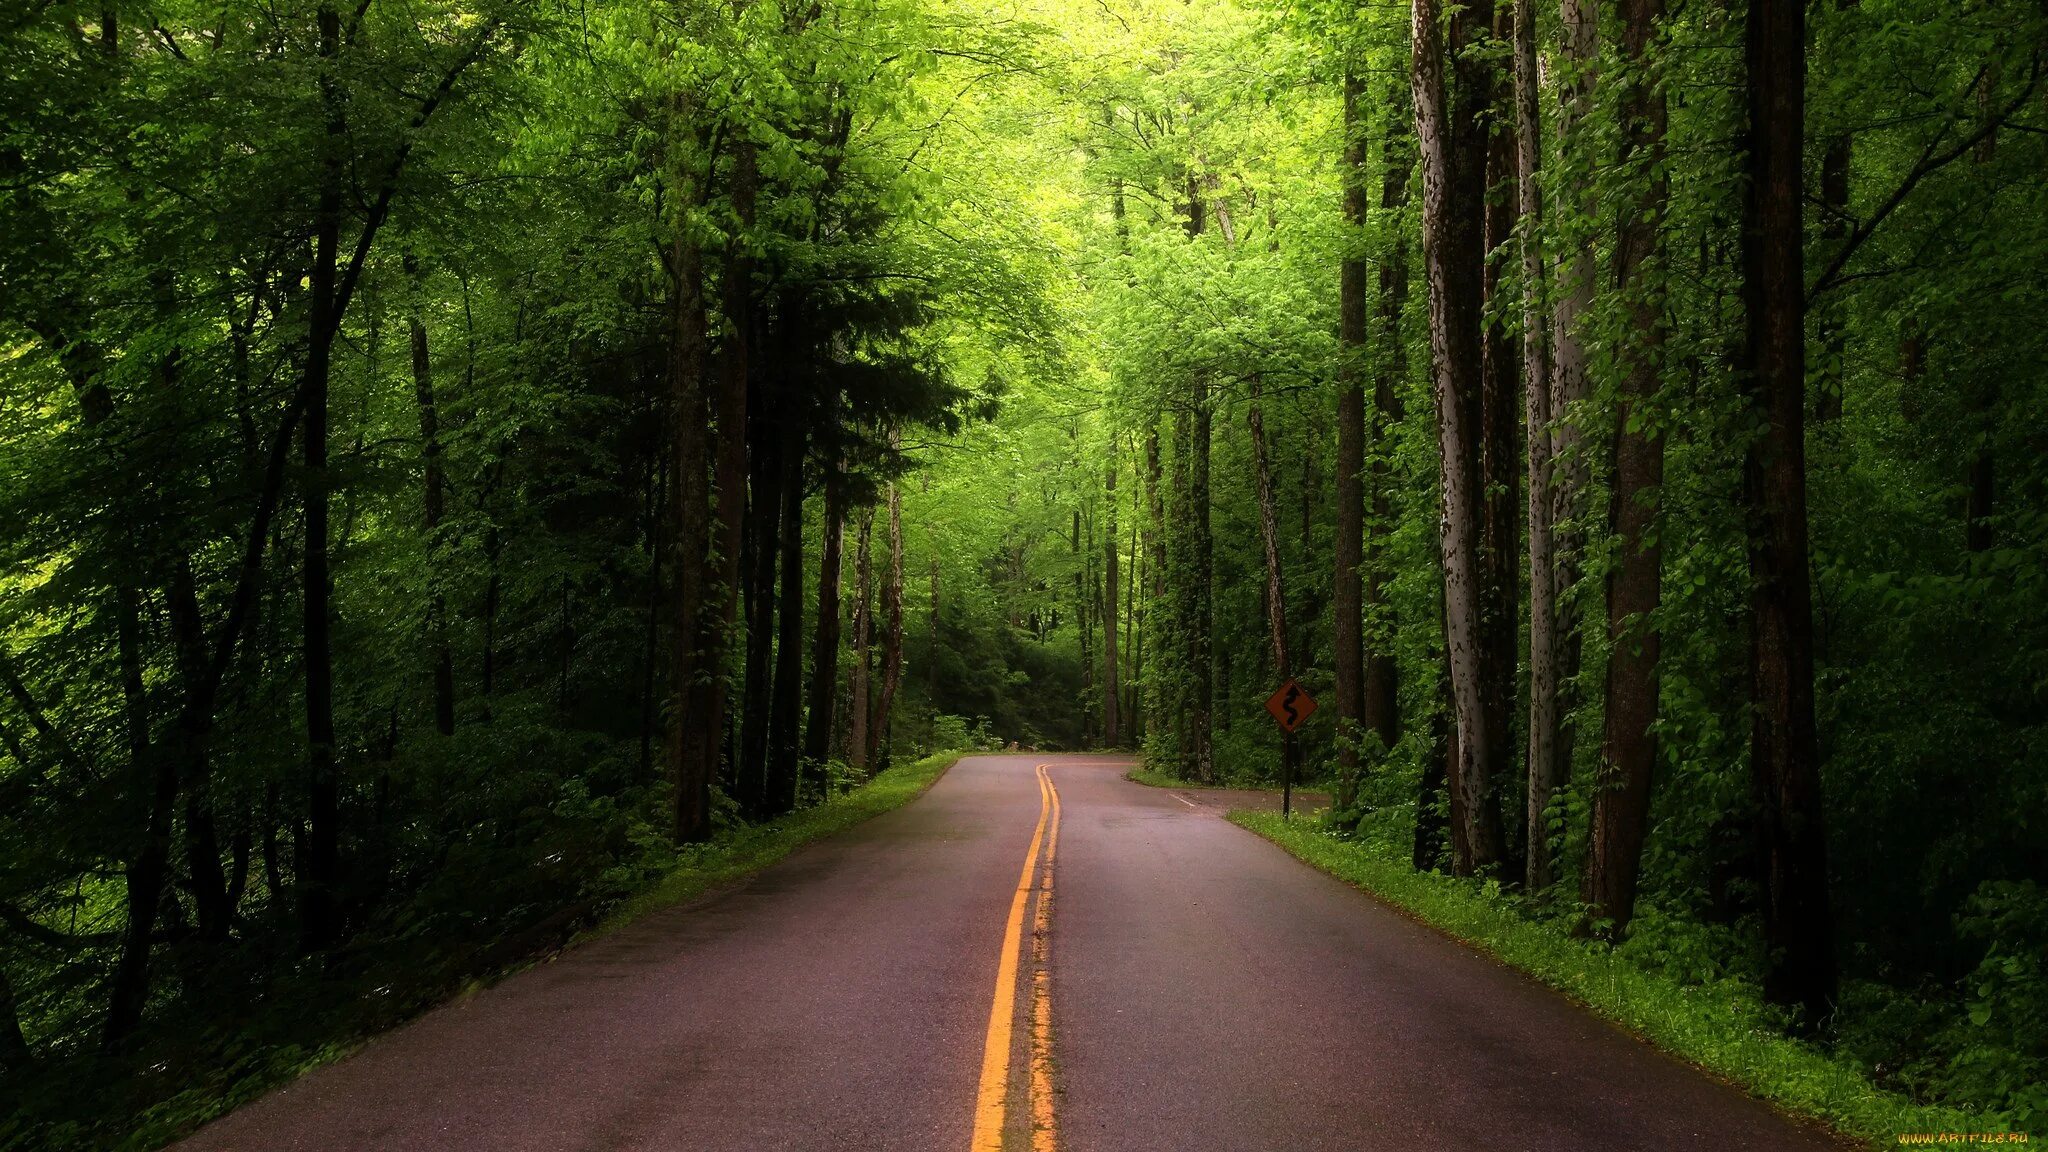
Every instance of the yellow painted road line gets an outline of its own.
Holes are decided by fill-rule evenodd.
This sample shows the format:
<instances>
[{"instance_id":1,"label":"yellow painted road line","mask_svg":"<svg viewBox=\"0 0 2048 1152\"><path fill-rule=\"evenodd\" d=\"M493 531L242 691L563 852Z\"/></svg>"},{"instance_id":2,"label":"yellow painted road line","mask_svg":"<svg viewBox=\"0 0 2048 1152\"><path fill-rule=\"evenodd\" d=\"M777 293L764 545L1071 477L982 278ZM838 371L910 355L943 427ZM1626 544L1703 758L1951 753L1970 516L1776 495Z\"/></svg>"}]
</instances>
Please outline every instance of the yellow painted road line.
<instances>
[{"instance_id":1,"label":"yellow painted road line","mask_svg":"<svg viewBox=\"0 0 2048 1152\"><path fill-rule=\"evenodd\" d=\"M1050 786L1040 766L1037 771L1042 806L1007 920L986 1037L970 1152L1001 1152L1008 1091L1008 1078L1024 908L1032 889L1039 852L1045 836L1051 805Z\"/></svg>"},{"instance_id":2,"label":"yellow painted road line","mask_svg":"<svg viewBox=\"0 0 2048 1152\"><path fill-rule=\"evenodd\" d=\"M1032 1109L1032 1152L1056 1152L1057 1142L1051 1060L1052 1043L1049 982L1049 940L1054 867L1061 813L1059 795L1044 767L1039 770L1052 801L1051 820L1038 898L1034 929L1033 952L1034 958L1030 1060L1030 1090Z\"/></svg>"}]
</instances>

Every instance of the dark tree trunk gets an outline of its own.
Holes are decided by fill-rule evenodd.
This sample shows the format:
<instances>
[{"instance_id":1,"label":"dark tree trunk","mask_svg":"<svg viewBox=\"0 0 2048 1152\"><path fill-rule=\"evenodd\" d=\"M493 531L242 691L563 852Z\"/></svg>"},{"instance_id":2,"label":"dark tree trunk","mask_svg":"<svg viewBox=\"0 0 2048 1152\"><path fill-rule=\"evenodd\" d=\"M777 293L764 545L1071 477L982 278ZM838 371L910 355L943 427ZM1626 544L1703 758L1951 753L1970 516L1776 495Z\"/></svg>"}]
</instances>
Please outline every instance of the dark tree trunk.
<instances>
[{"instance_id":1,"label":"dark tree trunk","mask_svg":"<svg viewBox=\"0 0 2048 1152\"><path fill-rule=\"evenodd\" d=\"M1799 0L1749 0L1747 30L1750 131L1743 239L1748 354L1754 404L1765 429L1747 454L1752 600L1752 764L1766 957L1765 994L1775 1002L1803 1006L1805 1026L1818 1027L1832 1011L1837 982L1828 886L1824 810L1814 709L1812 620L1805 477L1805 279L1802 244L1805 13Z\"/></svg>"},{"instance_id":2,"label":"dark tree trunk","mask_svg":"<svg viewBox=\"0 0 2048 1152\"><path fill-rule=\"evenodd\" d=\"M764 804L772 690L773 647L776 628L775 574L780 553L782 498L781 436L769 428L765 414L757 411L754 417L749 509L743 558L746 641L742 695L740 751L733 766L734 798L747 818L759 818Z\"/></svg>"},{"instance_id":3,"label":"dark tree trunk","mask_svg":"<svg viewBox=\"0 0 2048 1152\"><path fill-rule=\"evenodd\" d=\"M1335 557L1333 588L1334 704L1338 730L1339 779L1335 807L1344 811L1354 804L1359 766L1358 748L1365 705L1363 621L1363 579L1365 524L1364 484L1366 424L1363 380L1368 333L1368 265L1362 248L1369 203L1366 179L1367 144L1362 108L1364 84L1355 72L1347 70L1344 80L1343 115L1346 136L1343 169L1346 248L1339 266L1339 322L1340 360L1338 368Z\"/></svg>"},{"instance_id":4,"label":"dark tree trunk","mask_svg":"<svg viewBox=\"0 0 2048 1152\"><path fill-rule=\"evenodd\" d=\"M843 527L845 515L844 480L841 461L834 460L825 479L823 527L815 630L813 641L809 712L805 734L804 757L818 777L821 787L825 778L823 766L830 758L835 727L841 636L840 612Z\"/></svg>"},{"instance_id":5,"label":"dark tree trunk","mask_svg":"<svg viewBox=\"0 0 2048 1152\"><path fill-rule=\"evenodd\" d=\"M1559 714L1555 754L1560 774L1569 774L1575 734L1566 717L1565 685L1578 674L1582 646L1577 612L1569 595L1578 581L1588 470L1582 449L1578 409L1591 390L1588 357L1580 325L1591 308L1596 275L1595 244L1581 225L1556 229L1569 255L1558 260L1559 281L1552 318L1553 363L1550 405L1551 519L1557 602L1555 620ZM1598 12L1595 0L1561 0L1562 49L1555 68L1560 74L1559 150L1583 170L1593 170L1599 137L1586 123L1592 109L1594 72L1598 57ZM1577 218L1597 220L1599 210L1590 186L1579 193Z\"/></svg>"},{"instance_id":6,"label":"dark tree trunk","mask_svg":"<svg viewBox=\"0 0 2048 1152\"><path fill-rule=\"evenodd\" d=\"M853 623L854 663L850 680L851 694L847 747L848 761L857 776L865 778L869 771L871 712L872 576L871 544L874 509L868 505L860 510L856 535Z\"/></svg>"},{"instance_id":7,"label":"dark tree trunk","mask_svg":"<svg viewBox=\"0 0 2048 1152\"><path fill-rule=\"evenodd\" d=\"M305 372L309 388L303 428L304 541L303 580L305 702L308 750L308 834L305 873L300 882L302 935L308 949L326 948L339 937L339 782L336 758L333 702L329 555L328 386L332 348L339 324L336 306L336 269L342 195L344 134L342 102L330 63L323 66L319 83L327 120L315 229L315 256L310 278L309 342ZM331 4L323 3L318 12L321 58L330 62L339 47L339 16Z\"/></svg>"},{"instance_id":8,"label":"dark tree trunk","mask_svg":"<svg viewBox=\"0 0 2048 1152\"><path fill-rule=\"evenodd\" d=\"M676 584L671 666L673 690L666 735L668 763L673 791L673 835L678 843L701 841L710 835L710 785L715 766L717 719L713 712L713 683L721 674L717 658L719 625L713 589L710 423L707 362L707 323L701 246L681 221L676 222L670 261L674 277L669 343L670 430L674 471L669 486L670 521L673 528L672 563Z\"/></svg>"},{"instance_id":9,"label":"dark tree trunk","mask_svg":"<svg viewBox=\"0 0 2048 1152\"><path fill-rule=\"evenodd\" d=\"M711 831L710 790L716 777L728 716L727 648L737 613L746 498L746 438L752 330L752 259L744 242L736 239L727 251L723 307L730 328L722 352L714 416L712 513L708 534L712 562L685 559L681 562L708 567L708 580L701 581L700 620L691 648L686 689L690 694L676 721L680 727L677 788L677 840L686 842L707 838ZM750 142L735 143L730 196L742 228L752 227L755 193L754 152ZM699 337L689 343L703 347L702 289L684 289ZM683 438L699 437L707 421L678 429ZM701 255L689 270L701 285ZM706 415L706 404L695 405L700 419ZM702 351L693 351L692 358L702 365ZM693 494L701 509L702 489Z\"/></svg>"},{"instance_id":10,"label":"dark tree trunk","mask_svg":"<svg viewBox=\"0 0 2048 1152\"><path fill-rule=\"evenodd\" d=\"M1142 545L1150 580L1145 592L1144 617L1151 637L1154 669L1152 676L1140 678L1145 690L1147 717L1145 727L1148 738L1165 727L1170 731L1175 719L1158 671L1164 640L1162 624L1172 615L1167 609L1165 577L1167 546L1162 479L1162 455L1158 429L1159 417L1155 413L1148 426L1146 442L1145 487L1146 514L1143 518Z\"/></svg>"},{"instance_id":11,"label":"dark tree trunk","mask_svg":"<svg viewBox=\"0 0 2048 1152\"><path fill-rule=\"evenodd\" d=\"M4 970L0 968L0 1083L5 1083L8 1078L25 1070L35 1063L34 1056L21 1027L15 992Z\"/></svg>"},{"instance_id":12,"label":"dark tree trunk","mask_svg":"<svg viewBox=\"0 0 2048 1152\"><path fill-rule=\"evenodd\" d=\"M1510 778L1509 766L1516 762L1513 722L1518 654L1520 475L1526 468L1516 446L1522 402L1517 344L1507 327L1513 309L1502 299L1503 263L1509 256L1519 204L1515 189L1517 161L1513 118L1503 89L1501 68L1486 68L1491 127L1486 139L1484 237L1483 314L1489 316L1482 345L1482 394L1480 408L1481 483L1483 498L1481 645L1484 651L1482 701L1487 713L1485 730L1493 745L1485 759L1495 767L1490 787L1497 790ZM1511 41L1512 5L1493 5L1493 43L1504 45Z\"/></svg>"},{"instance_id":13,"label":"dark tree trunk","mask_svg":"<svg viewBox=\"0 0 2048 1152\"><path fill-rule=\"evenodd\" d=\"M780 549L781 586L764 808L770 817L790 811L795 805L800 770L799 747L802 705L804 470L806 439L803 423L789 418L782 454Z\"/></svg>"},{"instance_id":14,"label":"dark tree trunk","mask_svg":"<svg viewBox=\"0 0 2048 1152\"><path fill-rule=\"evenodd\" d=\"M1614 252L1616 279L1630 309L1634 337L1623 353L1623 376L1614 417L1613 466L1609 518L1617 553L1607 579L1609 654L1606 682L1603 766L1594 796L1582 896L1590 920L1606 921L1617 934L1631 920L1648 820L1657 744L1653 731L1659 696L1659 637L1654 619L1661 599L1661 553L1656 528L1663 469L1662 419L1653 406L1660 384L1664 331L1661 276L1653 269L1668 187L1663 173L1665 98L1652 75L1651 50L1663 19L1663 0L1622 0L1622 53L1632 66L1621 106L1624 133L1621 162L1632 171L1638 194L1623 216Z\"/></svg>"},{"instance_id":15,"label":"dark tree trunk","mask_svg":"<svg viewBox=\"0 0 2048 1152\"><path fill-rule=\"evenodd\" d=\"M1102 665L1102 743L1107 748L1119 747L1122 739L1120 710L1121 696L1118 641L1119 543L1117 512L1117 482L1118 468L1116 435L1112 433L1108 449L1108 459L1104 473L1104 497L1106 513L1103 560L1104 592L1102 599L1102 626L1104 641Z\"/></svg>"},{"instance_id":16,"label":"dark tree trunk","mask_svg":"<svg viewBox=\"0 0 2048 1152\"><path fill-rule=\"evenodd\" d=\"M452 656L447 635L445 596L442 590L439 535L445 507L445 481L428 335L420 302L421 290L419 265L410 250L403 257L404 268L412 282L413 301L408 316L411 367L419 416L424 483L423 492L423 532L428 580L431 588L427 614L428 641L433 668L435 730L445 737L454 733L455 705Z\"/></svg>"},{"instance_id":17,"label":"dark tree trunk","mask_svg":"<svg viewBox=\"0 0 2048 1152\"><path fill-rule=\"evenodd\" d=\"M1420 776L1412 845L1412 865L1418 871L1432 871L1440 868L1445 855L1448 829L1443 803L1448 788L1450 766L1458 762L1459 756L1448 656L1443 652L1438 660L1437 691L1438 703L1432 719L1431 746Z\"/></svg>"},{"instance_id":18,"label":"dark tree trunk","mask_svg":"<svg viewBox=\"0 0 2048 1152\"><path fill-rule=\"evenodd\" d=\"M883 768L889 764L887 740L894 704L900 687L903 663L903 546L900 485L892 481L887 491L889 567L882 593L882 607L885 625L881 666L881 681L870 733L869 763ZM900 440L898 434L891 433L892 446Z\"/></svg>"}]
</instances>

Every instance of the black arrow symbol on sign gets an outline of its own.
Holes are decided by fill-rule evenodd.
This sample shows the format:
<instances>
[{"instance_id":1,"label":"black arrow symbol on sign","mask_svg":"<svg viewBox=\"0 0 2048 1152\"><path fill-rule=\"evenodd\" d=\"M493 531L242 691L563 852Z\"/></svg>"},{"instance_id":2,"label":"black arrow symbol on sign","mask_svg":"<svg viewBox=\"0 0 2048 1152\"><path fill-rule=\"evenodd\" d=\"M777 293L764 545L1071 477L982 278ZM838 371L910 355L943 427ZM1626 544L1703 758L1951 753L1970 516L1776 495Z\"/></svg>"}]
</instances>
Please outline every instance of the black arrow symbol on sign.
<instances>
[{"instance_id":1,"label":"black arrow symbol on sign","mask_svg":"<svg viewBox=\"0 0 2048 1152\"><path fill-rule=\"evenodd\" d=\"M1301 691L1298 685L1290 684L1282 701L1281 705L1287 716L1289 729L1299 724L1301 719L1296 713L1296 703Z\"/></svg>"}]
</instances>

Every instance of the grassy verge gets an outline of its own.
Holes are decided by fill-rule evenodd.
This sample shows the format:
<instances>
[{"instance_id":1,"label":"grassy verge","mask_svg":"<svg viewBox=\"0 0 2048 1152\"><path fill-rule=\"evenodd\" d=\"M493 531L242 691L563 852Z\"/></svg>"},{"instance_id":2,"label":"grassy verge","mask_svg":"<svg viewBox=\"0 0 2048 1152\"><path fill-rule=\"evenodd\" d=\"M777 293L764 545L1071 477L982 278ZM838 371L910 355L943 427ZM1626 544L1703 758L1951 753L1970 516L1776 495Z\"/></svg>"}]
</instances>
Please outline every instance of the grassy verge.
<instances>
[{"instance_id":1,"label":"grassy verge","mask_svg":"<svg viewBox=\"0 0 2048 1152\"><path fill-rule=\"evenodd\" d=\"M378 969L374 996L365 990L366 980L329 984L329 992L340 1002L329 1012L312 1011L248 1036L230 1053L211 1053L199 1058L231 1057L199 1075L195 1084L121 1117L120 1113L46 1127L23 1143L33 1147L111 1147L138 1152L162 1146L308 1072L350 1054L371 1039L456 996L469 994L659 909L682 903L766 868L798 849L910 802L927 789L965 753L952 752L893 767L854 790L771 823L729 827L709 842L680 849L672 866L623 897L597 904L586 901L566 904L553 915L478 952L455 957L421 956L410 966L395 963ZM9 1123L0 1121L0 1147L18 1147Z\"/></svg>"},{"instance_id":2,"label":"grassy verge","mask_svg":"<svg viewBox=\"0 0 2048 1152\"><path fill-rule=\"evenodd\" d=\"M1199 788L1208 786L1186 782L1175 778L1165 772L1147 768L1140 764L1125 773L1125 778L1133 782L1152 787L1167 788Z\"/></svg>"},{"instance_id":3,"label":"grassy verge","mask_svg":"<svg viewBox=\"0 0 2048 1152\"><path fill-rule=\"evenodd\" d=\"M1791 1112L1822 1120L1842 1133L1875 1146L1897 1147L1901 1133L1952 1133L2002 1130L1986 1118L1949 1108L1921 1106L1896 1093L1880 1090L1853 1063L1781 1034L1753 989L1733 980L1691 986L1647 970L1600 944L1571 938L1561 926L1528 918L1498 893L1478 883L1413 870L1406 861L1385 855L1369 843L1340 839L1303 820L1286 824L1274 813L1232 812L1229 819L1277 844L1304 861L1410 913L1414 917L1525 972L1666 1050Z\"/></svg>"}]
</instances>

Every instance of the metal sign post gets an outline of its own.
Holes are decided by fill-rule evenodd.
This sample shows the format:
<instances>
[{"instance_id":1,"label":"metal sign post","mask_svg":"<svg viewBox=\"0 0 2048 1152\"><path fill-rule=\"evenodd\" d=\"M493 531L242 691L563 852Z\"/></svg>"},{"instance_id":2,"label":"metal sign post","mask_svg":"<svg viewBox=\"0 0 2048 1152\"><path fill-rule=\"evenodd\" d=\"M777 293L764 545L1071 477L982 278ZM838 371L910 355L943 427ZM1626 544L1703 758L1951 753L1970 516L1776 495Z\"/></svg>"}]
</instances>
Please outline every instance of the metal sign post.
<instances>
[{"instance_id":1,"label":"metal sign post","mask_svg":"<svg viewBox=\"0 0 2048 1152\"><path fill-rule=\"evenodd\" d=\"M1266 702L1266 708L1283 732L1285 745L1291 745L1294 734L1317 708L1317 702L1293 679L1289 679ZM1291 793L1293 778L1293 758L1283 746L1283 819L1291 819Z\"/></svg>"}]
</instances>

